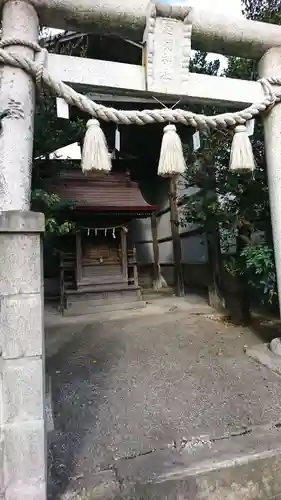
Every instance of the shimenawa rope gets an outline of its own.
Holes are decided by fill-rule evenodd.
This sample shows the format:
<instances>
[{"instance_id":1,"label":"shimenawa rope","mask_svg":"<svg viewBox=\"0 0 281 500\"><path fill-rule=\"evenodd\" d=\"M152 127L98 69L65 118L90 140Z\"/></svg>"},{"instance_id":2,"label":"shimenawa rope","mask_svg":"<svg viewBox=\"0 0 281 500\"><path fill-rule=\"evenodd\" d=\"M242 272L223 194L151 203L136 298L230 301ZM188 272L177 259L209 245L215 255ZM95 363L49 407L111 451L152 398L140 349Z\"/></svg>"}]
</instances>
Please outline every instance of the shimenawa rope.
<instances>
[{"instance_id":1,"label":"shimenawa rope","mask_svg":"<svg viewBox=\"0 0 281 500\"><path fill-rule=\"evenodd\" d=\"M233 128L235 132L231 153L231 159L230 166L231 170L254 170L255 164L251 145L245 125L250 120L281 100L281 91L274 92L272 86L281 84L281 77L264 78L259 81L264 91L264 97L261 102L255 103L243 110L231 113L226 113L210 116L195 113L178 108L171 109L167 108L150 110L119 110L101 105L74 90L68 85L52 77L46 67L47 50L42 48L36 43L17 38L9 38L0 41L0 63L20 68L33 76L39 88L44 84L52 90L56 96L64 99L69 105L77 107L94 118L123 125L143 125L155 123L170 123L164 130L172 133L164 134L158 170L158 174L164 176L175 175L182 172L185 164L180 139L171 124L179 123L201 129L205 128L216 129L222 129ZM108 154L105 137L100 127L88 127L82 159L83 169L87 171L96 169L109 172L111 167ZM35 51L35 60L6 50L5 48L15 45L27 47ZM95 122L90 119L89 124Z\"/></svg>"},{"instance_id":2,"label":"shimenawa rope","mask_svg":"<svg viewBox=\"0 0 281 500\"><path fill-rule=\"evenodd\" d=\"M268 108L281 100L281 91L273 92L272 85L281 85L281 77L271 77L259 80L263 88L265 95L263 100L259 103L255 103L243 110L231 113L225 113L212 116L207 116L178 108L172 109L167 108L150 110L119 110L101 105L91 100L87 97L77 92L68 85L52 77L45 66L46 49L42 49L38 44L20 39L12 38L0 41L0 63L20 68L32 75L38 84L40 79L45 85L52 89L56 96L63 98L70 106L75 106L94 117L109 122L111 121L117 124L128 125L134 124L139 125L143 125L155 123L181 123L185 125L189 125L200 129L204 128L219 129L232 128L238 125L242 125L266 110ZM12 45L19 45L31 48L36 52L35 60L16 54L4 50L4 48Z\"/></svg>"}]
</instances>

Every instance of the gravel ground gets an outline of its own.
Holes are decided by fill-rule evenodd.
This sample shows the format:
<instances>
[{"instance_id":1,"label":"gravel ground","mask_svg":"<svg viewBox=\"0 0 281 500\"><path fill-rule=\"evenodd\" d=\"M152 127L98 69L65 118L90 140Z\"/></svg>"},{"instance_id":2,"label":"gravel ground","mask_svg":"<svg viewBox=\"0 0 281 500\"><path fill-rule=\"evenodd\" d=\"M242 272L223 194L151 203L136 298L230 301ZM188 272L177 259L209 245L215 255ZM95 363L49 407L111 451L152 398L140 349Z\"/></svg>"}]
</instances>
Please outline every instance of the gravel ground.
<instances>
[{"instance_id":1,"label":"gravel ground","mask_svg":"<svg viewBox=\"0 0 281 500\"><path fill-rule=\"evenodd\" d=\"M153 449L157 450L182 439L205 434L220 436L226 433L234 433L250 426L280 421L281 386L279 377L246 356L244 346L257 344L260 340L254 333L245 328L238 328L220 321L210 310L210 314L199 314L173 306L159 314L124 315L123 319L96 322L84 326L78 335L47 361L47 370L52 379L55 431L49 433L49 467L54 488L50 498L55 498L56 491L90 485L92 473L110 468L116 458L137 456ZM76 326L69 324L70 332Z\"/></svg>"}]
</instances>

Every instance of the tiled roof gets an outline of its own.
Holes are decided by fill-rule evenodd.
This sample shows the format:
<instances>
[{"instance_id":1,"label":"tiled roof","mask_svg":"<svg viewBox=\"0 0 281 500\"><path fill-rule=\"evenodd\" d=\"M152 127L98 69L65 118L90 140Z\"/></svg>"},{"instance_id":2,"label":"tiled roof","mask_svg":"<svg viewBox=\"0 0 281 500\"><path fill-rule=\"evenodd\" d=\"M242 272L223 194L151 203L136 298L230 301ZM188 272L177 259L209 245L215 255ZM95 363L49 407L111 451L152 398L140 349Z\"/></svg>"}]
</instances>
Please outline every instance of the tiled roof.
<instances>
[{"instance_id":1,"label":"tiled roof","mask_svg":"<svg viewBox=\"0 0 281 500\"><path fill-rule=\"evenodd\" d=\"M157 208L145 202L137 183L133 182L124 174L112 174L105 175L89 174L85 175L80 171L70 172L61 172L46 185L46 190L56 194L63 200L69 200L74 201L77 209L85 209L97 212L100 211L117 211L151 212Z\"/></svg>"}]
</instances>

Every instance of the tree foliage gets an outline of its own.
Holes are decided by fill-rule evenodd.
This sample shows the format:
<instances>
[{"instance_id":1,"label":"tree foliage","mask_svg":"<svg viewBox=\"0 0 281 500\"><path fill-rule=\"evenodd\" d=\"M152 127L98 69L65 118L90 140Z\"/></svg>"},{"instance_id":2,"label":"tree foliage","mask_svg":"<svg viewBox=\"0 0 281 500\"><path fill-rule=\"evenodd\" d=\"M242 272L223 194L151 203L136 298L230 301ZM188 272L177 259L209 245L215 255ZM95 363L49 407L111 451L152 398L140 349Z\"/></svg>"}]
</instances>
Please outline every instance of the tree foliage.
<instances>
[{"instance_id":1,"label":"tree foliage","mask_svg":"<svg viewBox=\"0 0 281 500\"><path fill-rule=\"evenodd\" d=\"M261 120L257 118L252 143L257 166L254 175L239 175L231 173L228 168L230 148L232 137L227 133L215 133L211 131L201 134L201 148L193 154L191 149L187 149L188 163L188 168L186 181L188 186L197 186L201 189L193 197L188 197L185 212L185 221L204 225L208 216L214 217L219 227L223 251L228 252L230 245L233 250L236 237L242 238L244 245L239 245L231 259L226 260L226 268L231 274L244 275L251 286L267 301L271 303L276 297L276 277L272 241L267 178L262 125ZM281 0L244 0L244 14L250 19L280 24L281 6ZM229 57L224 76L251 80L257 78L257 71L256 62L248 59L233 57ZM193 61L193 70L201 73L217 75L220 69L218 61L209 62L205 54L197 54ZM219 113L223 110L205 108L204 113Z\"/></svg>"},{"instance_id":2,"label":"tree foliage","mask_svg":"<svg viewBox=\"0 0 281 500\"><path fill-rule=\"evenodd\" d=\"M53 193L49 193L41 189L33 189L31 196L32 207L34 211L37 211L45 214L45 229L47 233L62 235L67 234L75 230L75 223L71 221L65 219L64 214L66 210L68 213L76 206L70 199L69 201L61 200L58 195Z\"/></svg>"},{"instance_id":3,"label":"tree foliage","mask_svg":"<svg viewBox=\"0 0 281 500\"><path fill-rule=\"evenodd\" d=\"M243 0L243 12L246 17L250 19L265 22L269 22L275 24L280 24L281 18L281 4L280 0Z\"/></svg>"},{"instance_id":4,"label":"tree foliage","mask_svg":"<svg viewBox=\"0 0 281 500\"><path fill-rule=\"evenodd\" d=\"M67 202L60 200L58 196L52 193L47 192L44 188L44 169L42 169L43 160L45 160L45 169L48 169L50 154L55 151L74 142L81 142L85 129L84 121L75 115L71 114L69 120L61 119L57 117L56 104L56 97L49 91L44 89L43 94L37 94L35 116L34 133L33 167L31 205L33 211L44 212L46 220L46 234L56 234L60 235L68 233L75 230L75 224L70 220L65 220L66 208L71 209L75 206L71 199ZM41 45L48 45L48 51L70 55L75 51L75 55L85 56L87 39L82 43L80 38L76 41L65 44L56 43L49 35L48 30L43 29L41 33Z\"/></svg>"}]
</instances>

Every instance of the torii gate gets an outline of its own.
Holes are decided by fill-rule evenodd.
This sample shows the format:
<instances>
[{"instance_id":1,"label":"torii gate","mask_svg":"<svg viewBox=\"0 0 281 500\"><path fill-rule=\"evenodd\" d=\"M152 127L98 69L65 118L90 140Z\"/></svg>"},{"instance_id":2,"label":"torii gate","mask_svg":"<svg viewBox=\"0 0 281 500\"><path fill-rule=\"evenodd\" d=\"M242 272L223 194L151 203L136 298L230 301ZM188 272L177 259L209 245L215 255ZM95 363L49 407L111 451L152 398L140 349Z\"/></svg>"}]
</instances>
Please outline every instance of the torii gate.
<instances>
[{"instance_id":1,"label":"torii gate","mask_svg":"<svg viewBox=\"0 0 281 500\"><path fill-rule=\"evenodd\" d=\"M281 27L242 19L233 19L214 13L187 7L154 6L154 16L147 17L148 0L107 0L99 3L94 0L0 0L2 12L2 37L0 59L4 64L1 76L0 110L2 119L2 130L0 137L0 275L1 314L0 318L1 360L0 467L0 497L6 499L46 500L46 461L44 411L44 351L43 298L40 235L44 230L44 220L42 215L30 212L30 194L35 86L32 75L47 82L47 73L54 80L64 81L78 90L108 93L114 91L131 96L156 95L163 101L180 97L182 102L210 103L223 106L228 105L240 109L254 102L261 103L265 98L265 87L258 82L243 81L188 73L191 28L192 32L192 48L232 55L258 59L260 78L281 76ZM50 54L44 65L32 64L37 47L39 22L43 25L62 29L91 32L112 33L138 41L142 40L145 25L144 66L138 66ZM266 155L279 294L281 299L281 118L281 106L279 97L264 116ZM276 78L274 88L274 95L280 92L280 81ZM5 51L15 57L10 63L4 56ZM15 58L20 61L18 65L27 71L15 67ZM269 107L270 99L266 103L261 110ZM168 115L159 121L170 121ZM178 50L182 44L185 50Z\"/></svg>"}]
</instances>

